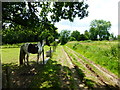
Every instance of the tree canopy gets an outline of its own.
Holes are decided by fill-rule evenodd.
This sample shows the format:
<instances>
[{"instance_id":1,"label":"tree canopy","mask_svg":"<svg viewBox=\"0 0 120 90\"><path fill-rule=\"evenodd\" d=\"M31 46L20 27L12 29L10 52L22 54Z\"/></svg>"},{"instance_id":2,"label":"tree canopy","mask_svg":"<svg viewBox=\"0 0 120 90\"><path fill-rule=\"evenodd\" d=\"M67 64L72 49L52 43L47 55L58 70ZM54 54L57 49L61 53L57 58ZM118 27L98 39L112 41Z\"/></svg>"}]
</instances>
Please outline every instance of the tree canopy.
<instances>
[{"instance_id":1,"label":"tree canopy","mask_svg":"<svg viewBox=\"0 0 120 90\"><path fill-rule=\"evenodd\" d=\"M71 33L71 37L73 37L78 41L80 41L80 32L76 30L77 31L74 31Z\"/></svg>"},{"instance_id":2,"label":"tree canopy","mask_svg":"<svg viewBox=\"0 0 120 90\"><path fill-rule=\"evenodd\" d=\"M17 24L29 27L33 27L41 25L40 24L40 23L49 22L47 21L54 22L58 22L62 19L67 19L71 21L73 21L76 16L77 16L81 19L87 16L88 16L88 10L87 12L88 5L83 1L81 2L3 2L2 5L2 10L3 16L2 14L3 23L8 23Z\"/></svg>"},{"instance_id":3,"label":"tree canopy","mask_svg":"<svg viewBox=\"0 0 120 90\"><path fill-rule=\"evenodd\" d=\"M60 33L60 39L61 45L62 45L66 44L69 40L70 35L70 31L68 30L62 30Z\"/></svg>"},{"instance_id":4,"label":"tree canopy","mask_svg":"<svg viewBox=\"0 0 120 90\"><path fill-rule=\"evenodd\" d=\"M100 20L93 20L90 24L90 33L91 39L96 40L97 39L97 35L98 35L100 40L109 40L110 33L109 32L110 27L111 29L111 25L110 21Z\"/></svg>"},{"instance_id":5,"label":"tree canopy","mask_svg":"<svg viewBox=\"0 0 120 90\"><path fill-rule=\"evenodd\" d=\"M88 10L87 12L88 5L84 1L78 2L29 2L25 1L27 2L2 2L2 27L4 31L3 32L3 42L6 43L22 42L23 41L39 41L40 35L41 37L42 32L48 32L52 35L51 37L48 33L47 35L49 35L43 38L46 39L48 42L48 36L50 36L49 39L54 37L54 39L59 37L56 36L58 36L57 27L55 27L55 23L61 21L59 20L65 19L70 21L73 22L75 17L80 17L78 18L82 19L87 16L88 16ZM7 37L14 37L13 34L16 34L18 38L19 39L15 40L8 41ZM24 35L28 35L25 37L29 38L27 40L23 39ZM31 40L30 40L30 36L32 37ZM9 27L5 27L8 26L9 24ZM51 40L52 42L52 39Z\"/></svg>"}]
</instances>

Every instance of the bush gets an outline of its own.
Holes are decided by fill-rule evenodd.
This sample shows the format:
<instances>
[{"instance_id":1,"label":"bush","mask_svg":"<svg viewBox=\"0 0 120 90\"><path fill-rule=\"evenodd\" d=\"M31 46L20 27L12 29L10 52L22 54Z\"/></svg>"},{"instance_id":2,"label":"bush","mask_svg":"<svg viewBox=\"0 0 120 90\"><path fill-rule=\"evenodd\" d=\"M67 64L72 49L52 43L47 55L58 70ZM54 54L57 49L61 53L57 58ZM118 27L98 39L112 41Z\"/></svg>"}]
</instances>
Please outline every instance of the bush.
<instances>
[{"instance_id":1,"label":"bush","mask_svg":"<svg viewBox=\"0 0 120 90\"><path fill-rule=\"evenodd\" d=\"M74 37L70 37L69 41L76 41L76 39Z\"/></svg>"},{"instance_id":2,"label":"bush","mask_svg":"<svg viewBox=\"0 0 120 90\"><path fill-rule=\"evenodd\" d=\"M92 40L85 40L85 42L92 42Z\"/></svg>"}]
</instances>

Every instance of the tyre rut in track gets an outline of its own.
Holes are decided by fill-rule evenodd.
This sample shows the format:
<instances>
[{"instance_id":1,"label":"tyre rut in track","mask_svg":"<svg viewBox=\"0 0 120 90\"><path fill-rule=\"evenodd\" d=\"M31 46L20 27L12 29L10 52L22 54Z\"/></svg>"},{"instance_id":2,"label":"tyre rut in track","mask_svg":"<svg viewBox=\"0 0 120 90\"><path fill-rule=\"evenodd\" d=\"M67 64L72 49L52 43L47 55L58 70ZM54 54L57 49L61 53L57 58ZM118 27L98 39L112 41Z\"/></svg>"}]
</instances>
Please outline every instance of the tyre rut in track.
<instances>
[{"instance_id":1,"label":"tyre rut in track","mask_svg":"<svg viewBox=\"0 0 120 90\"><path fill-rule=\"evenodd\" d=\"M88 88L89 87L85 86L85 84L81 81L79 76L78 75L76 68L76 65L73 64L71 60L71 57L64 51L63 47L60 47L62 51L63 56L64 54L64 60L63 58L59 58L59 60L63 61L60 63L64 63L64 66L67 66L69 69L71 73L70 76L71 74L72 80L69 78L67 79L69 80L63 80L63 76L61 76L61 82L65 85L61 86L64 87L65 86L66 88L65 83L67 81L69 83L68 86L68 88L76 89L79 90L77 89L82 90L87 90ZM64 72L64 70L65 69L61 68L61 72ZM70 87L72 85L75 87ZM63 75L63 73L60 74Z\"/></svg>"},{"instance_id":2,"label":"tyre rut in track","mask_svg":"<svg viewBox=\"0 0 120 90\"><path fill-rule=\"evenodd\" d=\"M98 79L99 80L105 85L105 87L109 89L110 88L112 87L109 85L109 81L105 79L105 76L109 78L110 82L111 83L115 85L112 85L116 88L119 88L118 81L117 77L109 72L105 69L102 67L103 68L99 68L102 66L98 65L97 65L93 62L89 60L85 57L78 53L67 47L67 50L73 54L77 59L77 60L83 64L87 69L91 71L91 73L93 73ZM100 74L93 69L95 68L100 72L104 75L102 75ZM82 57L84 60L81 60L78 56ZM95 67L93 68L90 64L89 66L89 62L91 64ZM84 62L85 59L86 62ZM88 63L86 63L87 61Z\"/></svg>"},{"instance_id":3,"label":"tyre rut in track","mask_svg":"<svg viewBox=\"0 0 120 90\"><path fill-rule=\"evenodd\" d=\"M76 87L79 89L87 89L89 87L85 87L85 84L81 81L79 80L81 79L78 74L76 69L79 68L74 64L72 63L72 59L68 54L63 48L62 46L62 49L64 53L66 56L67 58L68 56L67 62L69 66L72 66L71 70L72 74L72 77L74 77L74 83L76 83ZM81 86L82 86L82 87L81 88Z\"/></svg>"}]
</instances>

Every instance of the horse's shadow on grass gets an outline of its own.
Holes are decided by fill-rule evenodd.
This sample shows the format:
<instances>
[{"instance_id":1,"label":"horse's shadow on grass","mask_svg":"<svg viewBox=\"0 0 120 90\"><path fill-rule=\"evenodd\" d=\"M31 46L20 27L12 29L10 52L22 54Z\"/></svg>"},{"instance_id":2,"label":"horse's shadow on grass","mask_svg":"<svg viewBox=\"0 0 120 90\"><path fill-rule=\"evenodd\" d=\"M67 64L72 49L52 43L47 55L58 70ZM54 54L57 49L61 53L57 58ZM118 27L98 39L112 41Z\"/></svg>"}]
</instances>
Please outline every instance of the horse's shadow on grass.
<instances>
[{"instance_id":1,"label":"horse's shadow on grass","mask_svg":"<svg viewBox=\"0 0 120 90\"><path fill-rule=\"evenodd\" d=\"M48 60L47 64L43 65L44 64L38 64L34 61L31 61L29 66L24 66L26 65L19 66L15 64L2 64L2 87L3 89L10 88L37 88L35 89L39 88L44 89L48 88L51 89L55 88L55 89L57 88L58 89L71 87L72 89L73 86L69 84L67 84L68 77L67 77L70 72L71 74L71 69L67 68L69 67L63 66L61 64L57 64L57 62L52 60ZM85 75L82 71L82 70L76 67L75 67L77 74L78 72L79 78L82 81L80 82L84 81L88 87L92 88L92 84L90 83L96 83L91 80L86 79L86 80L84 79ZM62 67L63 71L62 73L61 69ZM63 81L65 82L63 83L62 81ZM63 79L65 80L60 80ZM113 88L115 88L114 86Z\"/></svg>"}]
</instances>

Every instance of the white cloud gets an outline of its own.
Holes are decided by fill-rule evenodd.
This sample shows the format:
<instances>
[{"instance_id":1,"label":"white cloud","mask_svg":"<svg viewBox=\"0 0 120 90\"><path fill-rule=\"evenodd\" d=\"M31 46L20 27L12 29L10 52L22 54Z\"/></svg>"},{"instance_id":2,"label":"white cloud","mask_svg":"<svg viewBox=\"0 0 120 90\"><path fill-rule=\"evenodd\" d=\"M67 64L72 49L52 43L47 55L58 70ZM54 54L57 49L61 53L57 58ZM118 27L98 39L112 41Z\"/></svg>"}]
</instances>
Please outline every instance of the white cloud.
<instances>
[{"instance_id":1,"label":"white cloud","mask_svg":"<svg viewBox=\"0 0 120 90\"><path fill-rule=\"evenodd\" d=\"M89 13L89 16L81 20L78 19L80 18L76 18L73 23L72 23L67 20L62 20L58 23L56 23L56 25L58 28L59 32L64 29L73 30L79 30L82 34L84 31L85 30L89 30L89 26L91 21L95 19L102 19L108 21L110 21L112 25L110 32L115 34L116 36L118 33L118 4L119 0L87 0L86 3L88 3L89 7L88 9Z\"/></svg>"}]
</instances>

